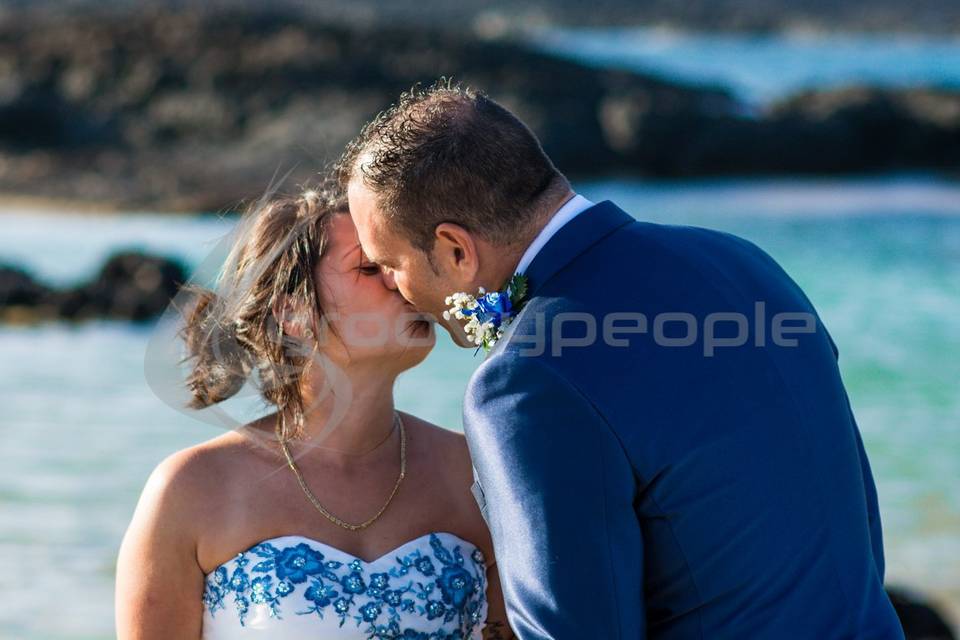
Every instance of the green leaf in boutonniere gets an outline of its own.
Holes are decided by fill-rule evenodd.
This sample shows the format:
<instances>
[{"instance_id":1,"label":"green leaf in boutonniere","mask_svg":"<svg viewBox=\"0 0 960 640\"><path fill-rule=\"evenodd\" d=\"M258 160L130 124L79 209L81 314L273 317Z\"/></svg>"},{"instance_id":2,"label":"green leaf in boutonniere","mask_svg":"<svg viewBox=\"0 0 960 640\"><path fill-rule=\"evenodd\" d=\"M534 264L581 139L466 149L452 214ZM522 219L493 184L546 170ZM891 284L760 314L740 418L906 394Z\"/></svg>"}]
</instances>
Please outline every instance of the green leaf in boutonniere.
<instances>
[{"instance_id":1,"label":"green leaf in boutonniere","mask_svg":"<svg viewBox=\"0 0 960 640\"><path fill-rule=\"evenodd\" d=\"M510 299L516 313L525 300L528 288L527 283L527 276L516 272L511 279L508 285L508 289L510 293Z\"/></svg>"}]
</instances>

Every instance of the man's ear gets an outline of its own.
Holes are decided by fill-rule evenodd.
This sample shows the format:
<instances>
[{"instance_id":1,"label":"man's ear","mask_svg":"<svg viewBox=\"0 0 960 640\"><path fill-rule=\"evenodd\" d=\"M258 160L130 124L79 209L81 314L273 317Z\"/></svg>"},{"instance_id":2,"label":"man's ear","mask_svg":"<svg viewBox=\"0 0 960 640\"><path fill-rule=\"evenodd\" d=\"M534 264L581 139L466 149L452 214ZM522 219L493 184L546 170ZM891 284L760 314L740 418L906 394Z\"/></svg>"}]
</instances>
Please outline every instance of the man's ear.
<instances>
[{"instance_id":1,"label":"man's ear","mask_svg":"<svg viewBox=\"0 0 960 640\"><path fill-rule=\"evenodd\" d=\"M439 224L435 229L435 241L433 251L434 262L441 271L451 274L458 282L474 282L480 268L478 244L472 233L460 225L445 222Z\"/></svg>"}]
</instances>

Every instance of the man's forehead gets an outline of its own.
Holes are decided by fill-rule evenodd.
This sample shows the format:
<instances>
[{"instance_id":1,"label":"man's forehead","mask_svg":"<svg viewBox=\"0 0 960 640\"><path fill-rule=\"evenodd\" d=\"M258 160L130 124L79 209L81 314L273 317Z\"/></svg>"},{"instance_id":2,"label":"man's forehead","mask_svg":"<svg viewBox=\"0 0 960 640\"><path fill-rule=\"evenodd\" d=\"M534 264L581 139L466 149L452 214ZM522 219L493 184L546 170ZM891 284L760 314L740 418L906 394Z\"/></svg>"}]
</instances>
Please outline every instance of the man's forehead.
<instances>
[{"instance_id":1,"label":"man's forehead","mask_svg":"<svg viewBox=\"0 0 960 640\"><path fill-rule=\"evenodd\" d=\"M358 230L362 232L363 228L375 224L375 218L376 202L369 190L361 184L359 180L353 178L347 186L347 194L349 209L351 215Z\"/></svg>"},{"instance_id":2,"label":"man's forehead","mask_svg":"<svg viewBox=\"0 0 960 640\"><path fill-rule=\"evenodd\" d=\"M347 184L347 194L350 205L351 211L355 213L359 212L366 216L376 207L376 198L372 191L365 185L360 177L355 177Z\"/></svg>"},{"instance_id":3,"label":"man's forehead","mask_svg":"<svg viewBox=\"0 0 960 640\"><path fill-rule=\"evenodd\" d=\"M391 238L386 227L376 214L372 212L367 211L360 214L362 220L356 221L357 233L362 245L366 249L369 243L379 247L384 247L389 245Z\"/></svg>"},{"instance_id":4,"label":"man's forehead","mask_svg":"<svg viewBox=\"0 0 960 640\"><path fill-rule=\"evenodd\" d=\"M386 261L392 259L395 253L404 249L407 242L390 226L388 222L380 212L376 194L364 184L361 178L355 176L348 185L348 195L351 213L357 227L357 231L362 247L372 261Z\"/></svg>"},{"instance_id":5,"label":"man's forehead","mask_svg":"<svg viewBox=\"0 0 960 640\"><path fill-rule=\"evenodd\" d=\"M365 254L372 260L376 261L387 258L391 244L392 238L377 216L367 212L364 220L355 222L357 238Z\"/></svg>"}]
</instances>

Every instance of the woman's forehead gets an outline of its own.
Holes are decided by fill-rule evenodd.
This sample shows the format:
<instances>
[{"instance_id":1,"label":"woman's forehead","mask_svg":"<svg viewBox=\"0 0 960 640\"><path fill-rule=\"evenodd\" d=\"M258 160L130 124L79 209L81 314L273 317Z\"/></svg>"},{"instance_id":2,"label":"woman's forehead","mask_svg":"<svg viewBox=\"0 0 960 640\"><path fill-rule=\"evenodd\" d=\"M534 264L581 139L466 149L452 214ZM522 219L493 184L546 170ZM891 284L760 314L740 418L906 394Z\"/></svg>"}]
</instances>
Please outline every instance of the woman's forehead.
<instances>
[{"instance_id":1,"label":"woman's forehead","mask_svg":"<svg viewBox=\"0 0 960 640\"><path fill-rule=\"evenodd\" d=\"M355 250L359 245L359 241L356 229L349 214L342 213L332 214L328 228L329 239L331 246L331 253L338 257L344 257L347 253Z\"/></svg>"}]
</instances>

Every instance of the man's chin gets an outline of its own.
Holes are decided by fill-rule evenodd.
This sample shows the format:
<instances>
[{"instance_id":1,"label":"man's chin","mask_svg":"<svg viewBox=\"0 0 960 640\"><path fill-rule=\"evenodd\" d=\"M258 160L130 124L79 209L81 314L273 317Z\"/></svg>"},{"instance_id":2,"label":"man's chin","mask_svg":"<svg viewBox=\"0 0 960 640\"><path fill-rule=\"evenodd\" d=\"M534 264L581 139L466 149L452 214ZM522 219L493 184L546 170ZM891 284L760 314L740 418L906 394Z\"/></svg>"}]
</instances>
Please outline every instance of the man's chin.
<instances>
[{"instance_id":1,"label":"man's chin","mask_svg":"<svg viewBox=\"0 0 960 640\"><path fill-rule=\"evenodd\" d=\"M454 320L444 320L439 322L438 322L447 332L454 343L458 346L464 348L476 348L476 344L468 338L462 326Z\"/></svg>"}]
</instances>

